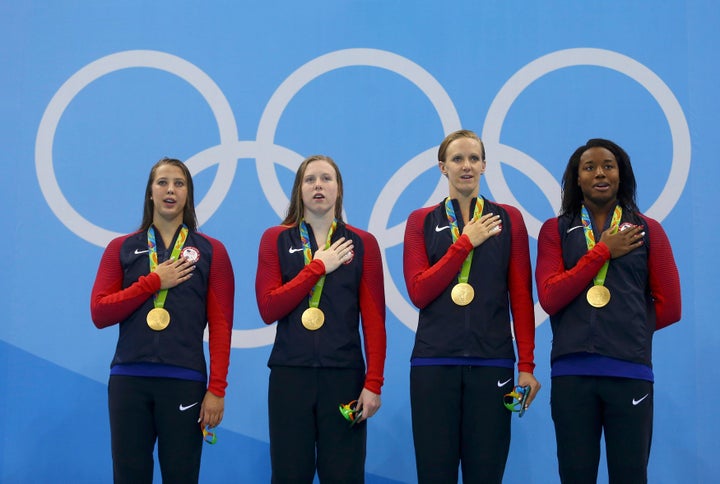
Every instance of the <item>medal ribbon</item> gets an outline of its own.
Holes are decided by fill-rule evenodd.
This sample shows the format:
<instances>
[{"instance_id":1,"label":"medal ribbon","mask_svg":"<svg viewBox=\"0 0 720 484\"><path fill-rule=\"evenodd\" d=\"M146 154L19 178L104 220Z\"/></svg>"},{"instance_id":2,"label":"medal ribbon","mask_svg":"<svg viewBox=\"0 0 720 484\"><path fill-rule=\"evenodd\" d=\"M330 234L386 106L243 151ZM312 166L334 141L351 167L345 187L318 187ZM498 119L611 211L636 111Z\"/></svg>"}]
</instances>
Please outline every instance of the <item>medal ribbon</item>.
<instances>
[{"instance_id":1,"label":"medal ribbon","mask_svg":"<svg viewBox=\"0 0 720 484\"><path fill-rule=\"evenodd\" d=\"M151 226L148 230L147 235L149 254L150 272L152 272L158 267L158 260L154 228ZM171 253L171 258L176 259L180 253L185 242L189 231L186 225L183 224L179 234L178 235L173 249ZM168 291L168 289L162 289L154 295L154 308L163 308Z\"/></svg>"},{"instance_id":2,"label":"medal ribbon","mask_svg":"<svg viewBox=\"0 0 720 484\"><path fill-rule=\"evenodd\" d=\"M584 233L588 250L591 250L596 244L591 220L588 212L585 206L583 204L581 211L581 218L584 229ZM604 285L605 280L610 261L608 259L593 279L594 285ZM613 233L617 231L622 215L622 208L617 204L613 213L610 226L613 230Z\"/></svg>"},{"instance_id":3,"label":"medal ribbon","mask_svg":"<svg viewBox=\"0 0 720 484\"><path fill-rule=\"evenodd\" d=\"M456 217L451 199L448 196L445 201L445 209L447 218L450 226L450 230L452 234L452 238L453 244L461 236ZM458 280L459 283L467 283L468 278L474 251L472 249L463 263ZM472 221L481 217L484 206L484 198L478 196L476 199Z\"/></svg>"},{"instance_id":4,"label":"medal ribbon","mask_svg":"<svg viewBox=\"0 0 720 484\"><path fill-rule=\"evenodd\" d=\"M307 227L304 221L301 221L299 226L301 239L303 246L304 263L307 265L312 261L312 256L311 245ZM318 308L320 297L324 286L325 278L324 274L311 289L309 307L314 308ZM324 249L327 249L331 244L331 239L337 226L337 219L334 219L328 233Z\"/></svg>"}]
</instances>

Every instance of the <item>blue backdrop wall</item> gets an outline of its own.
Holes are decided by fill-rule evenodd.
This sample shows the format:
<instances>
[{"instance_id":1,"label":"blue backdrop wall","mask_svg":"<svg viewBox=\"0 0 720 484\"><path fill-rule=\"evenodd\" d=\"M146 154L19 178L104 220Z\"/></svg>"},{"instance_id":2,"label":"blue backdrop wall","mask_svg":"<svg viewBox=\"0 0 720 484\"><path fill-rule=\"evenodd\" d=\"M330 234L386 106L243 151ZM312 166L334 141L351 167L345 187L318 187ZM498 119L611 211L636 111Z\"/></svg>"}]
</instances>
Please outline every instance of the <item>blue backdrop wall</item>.
<instances>
[{"instance_id":1,"label":"blue backdrop wall","mask_svg":"<svg viewBox=\"0 0 720 484\"><path fill-rule=\"evenodd\" d=\"M558 212L561 173L571 152L590 137L608 137L626 148L634 162L642 211L662 221L673 244L683 287L683 321L656 334L654 353L656 381L655 431L649 472L652 483L712 482L718 474L718 424L713 410L717 401L718 295L716 244L720 234L712 200L718 191L717 131L720 9L713 0L617 1L391 1L269 2L85 1L45 2L6 0L0 3L0 132L2 169L0 199L5 215L0 272L2 315L0 334L0 482L109 482L111 466L105 390L118 329L96 330L89 317L89 294L104 245L116 234L132 231L140 223L144 185L150 165L165 154L187 160L195 176L201 229L226 242L236 270L236 316L225 417L216 446L204 448L202 482L267 482L269 473L266 397L268 370L265 365L275 329L260 322L253 293L258 242L264 228L278 223L285 209L295 168L306 154L326 153L338 161L346 181L345 209L348 222L375 233L382 248L386 272L388 356L382 409L369 425L368 482L413 482L415 477L408 398L409 358L417 318L402 281L401 259L404 222L411 209L440 201L446 188L436 167L435 152L445 133L463 127L482 133L488 154L488 169L480 190L489 198L521 207L528 226L533 257L540 223ZM554 435L549 408L549 352L551 337L546 315L537 307L537 376L544 386L529 414L515 420L506 483L557 483Z\"/></svg>"}]
</instances>

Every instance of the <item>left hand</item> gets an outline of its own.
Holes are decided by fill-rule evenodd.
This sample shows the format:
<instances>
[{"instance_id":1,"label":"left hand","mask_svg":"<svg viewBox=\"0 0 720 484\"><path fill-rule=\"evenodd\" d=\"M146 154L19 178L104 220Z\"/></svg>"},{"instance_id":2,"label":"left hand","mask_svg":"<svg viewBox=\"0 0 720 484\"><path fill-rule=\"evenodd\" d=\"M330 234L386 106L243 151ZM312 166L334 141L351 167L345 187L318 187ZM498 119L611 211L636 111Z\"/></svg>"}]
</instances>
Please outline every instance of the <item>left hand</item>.
<instances>
[{"instance_id":1,"label":"left hand","mask_svg":"<svg viewBox=\"0 0 720 484\"><path fill-rule=\"evenodd\" d=\"M541 384L537 381L532 373L524 372L518 372L518 386L530 386L530 394L527 399L525 406L527 410L534 399L537 393L541 389Z\"/></svg>"},{"instance_id":2,"label":"left hand","mask_svg":"<svg viewBox=\"0 0 720 484\"><path fill-rule=\"evenodd\" d=\"M379 394L376 394L365 388L364 387L361 393L357 400L356 409L358 410L362 409L362 414L357 422L359 423L373 416L377 412L381 405L381 398Z\"/></svg>"},{"instance_id":3,"label":"left hand","mask_svg":"<svg viewBox=\"0 0 720 484\"><path fill-rule=\"evenodd\" d=\"M200 415L198 421L203 429L206 425L212 428L217 427L222 421L224 413L224 397L219 397L208 391L207 391L203 400L200 411Z\"/></svg>"}]
</instances>

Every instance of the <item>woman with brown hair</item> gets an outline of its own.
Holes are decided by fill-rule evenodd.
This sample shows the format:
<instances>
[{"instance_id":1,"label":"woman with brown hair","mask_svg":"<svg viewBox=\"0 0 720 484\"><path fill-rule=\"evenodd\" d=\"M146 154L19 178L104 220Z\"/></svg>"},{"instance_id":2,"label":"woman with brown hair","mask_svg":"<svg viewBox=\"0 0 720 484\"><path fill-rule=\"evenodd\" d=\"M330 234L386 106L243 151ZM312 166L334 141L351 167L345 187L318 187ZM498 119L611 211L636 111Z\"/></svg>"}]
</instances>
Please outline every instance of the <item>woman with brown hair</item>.
<instances>
[{"instance_id":1,"label":"woman with brown hair","mask_svg":"<svg viewBox=\"0 0 720 484\"><path fill-rule=\"evenodd\" d=\"M305 159L297 170L287 216L280 226L270 228L264 233L260 242L256 280L256 296L261 316L268 325L277 321L277 334L268 363L271 370L268 395L272 482L312 483L316 470L321 482L364 482L364 467L366 451L366 422L380 407L386 346L385 313L382 260L376 239L369 233L344 223L342 215L343 185L340 172L334 161L327 156L317 155ZM339 407L352 401L353 412L347 415L351 422L346 421Z\"/></svg>"},{"instance_id":2,"label":"woman with brown hair","mask_svg":"<svg viewBox=\"0 0 720 484\"><path fill-rule=\"evenodd\" d=\"M103 254L91 294L91 313L93 321L99 329L119 324L119 338L111 367L108 391L114 477L116 483L151 483L153 478L153 451L157 440L160 466L164 482L198 483L204 428L218 426L223 417L233 318L234 292L234 274L226 249L221 242L197 231L192 178L185 164L176 159L163 158L151 168L145 193L143 220L139 231L112 240ZM207 326L209 330L210 371L208 377L203 344L204 331Z\"/></svg>"}]
</instances>

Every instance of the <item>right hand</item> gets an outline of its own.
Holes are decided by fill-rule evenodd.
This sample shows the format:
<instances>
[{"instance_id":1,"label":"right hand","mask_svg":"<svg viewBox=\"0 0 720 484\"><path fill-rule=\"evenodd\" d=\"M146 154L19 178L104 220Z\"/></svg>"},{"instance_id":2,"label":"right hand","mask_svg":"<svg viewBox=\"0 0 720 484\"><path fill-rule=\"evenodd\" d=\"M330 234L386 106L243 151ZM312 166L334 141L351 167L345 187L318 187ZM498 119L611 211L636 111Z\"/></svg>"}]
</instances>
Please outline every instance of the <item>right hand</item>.
<instances>
[{"instance_id":1,"label":"right hand","mask_svg":"<svg viewBox=\"0 0 720 484\"><path fill-rule=\"evenodd\" d=\"M523 387L528 386L530 387L530 394L527 399L525 403L525 409L529 408L531 404L541 387L541 384L537 380L532 373L524 372L518 372L518 385Z\"/></svg>"},{"instance_id":2,"label":"right hand","mask_svg":"<svg viewBox=\"0 0 720 484\"><path fill-rule=\"evenodd\" d=\"M600 242L603 242L609 248L612 259L620 257L643 245L643 239L644 235L643 226L635 226L625 230L614 232L612 228L605 230L601 235Z\"/></svg>"},{"instance_id":3,"label":"right hand","mask_svg":"<svg viewBox=\"0 0 720 484\"><path fill-rule=\"evenodd\" d=\"M464 226L462 234L468 235L473 246L473 247L477 247L491 237L499 235L502 230L500 216L492 214L487 214L477 219L473 219Z\"/></svg>"},{"instance_id":4,"label":"right hand","mask_svg":"<svg viewBox=\"0 0 720 484\"><path fill-rule=\"evenodd\" d=\"M161 278L161 289L168 289L176 286L190 278L195 267L195 265L182 257L176 260L170 259L158 265L154 272Z\"/></svg>"},{"instance_id":5,"label":"right hand","mask_svg":"<svg viewBox=\"0 0 720 484\"><path fill-rule=\"evenodd\" d=\"M324 263L326 272L328 274L334 271L344 263L349 262L353 256L353 243L351 239L346 240L343 236L326 249L324 248L319 248L314 254L313 259L319 259Z\"/></svg>"}]
</instances>

